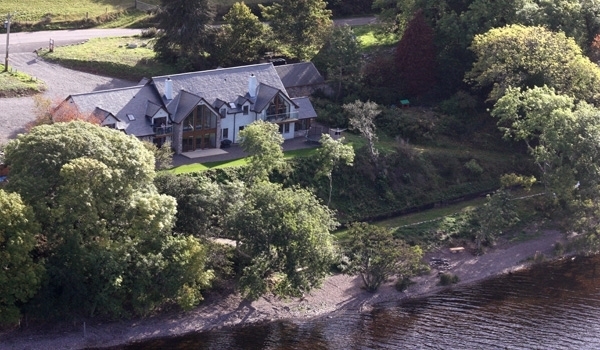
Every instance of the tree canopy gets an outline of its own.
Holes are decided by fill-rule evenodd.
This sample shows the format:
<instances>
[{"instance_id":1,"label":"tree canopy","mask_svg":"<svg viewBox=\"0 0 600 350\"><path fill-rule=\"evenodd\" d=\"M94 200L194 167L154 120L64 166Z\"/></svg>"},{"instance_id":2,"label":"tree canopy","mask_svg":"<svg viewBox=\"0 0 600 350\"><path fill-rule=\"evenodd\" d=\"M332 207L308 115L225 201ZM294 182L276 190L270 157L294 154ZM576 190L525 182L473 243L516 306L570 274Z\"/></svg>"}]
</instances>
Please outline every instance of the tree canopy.
<instances>
[{"instance_id":1,"label":"tree canopy","mask_svg":"<svg viewBox=\"0 0 600 350\"><path fill-rule=\"evenodd\" d=\"M218 61L220 65L227 66L233 66L257 62L264 53L266 44L266 37L269 30L268 26L260 22L259 18L251 12L250 8L244 2L238 2L233 4L230 10L223 18L224 22L218 35L216 44L218 47Z\"/></svg>"},{"instance_id":2,"label":"tree canopy","mask_svg":"<svg viewBox=\"0 0 600 350\"><path fill-rule=\"evenodd\" d=\"M159 59L171 63L176 63L183 70L192 68L197 70L207 68L209 56L213 50L214 40L214 33L210 25L213 19L213 14L208 0L161 0L160 10L156 17L157 21L157 28L162 31L154 45L154 49Z\"/></svg>"},{"instance_id":3,"label":"tree canopy","mask_svg":"<svg viewBox=\"0 0 600 350\"><path fill-rule=\"evenodd\" d=\"M526 27L519 25L511 25L506 27L493 29L483 35L477 35L473 41L471 48L478 57L472 69L466 76L467 81L474 83L477 87L491 89L489 100L496 101L503 96L509 86L522 88L547 85L559 93L592 103L600 102L600 68L591 62L582 52L573 39L567 37L562 33L555 33L541 27Z\"/></svg>"},{"instance_id":4,"label":"tree canopy","mask_svg":"<svg viewBox=\"0 0 600 350\"><path fill-rule=\"evenodd\" d=\"M270 22L274 37L285 51L292 57L302 61L309 60L317 53L323 44L326 37L327 31L332 27L331 11L326 8L327 4L324 0L282 0L270 6L265 6L259 5L266 20Z\"/></svg>"},{"instance_id":5,"label":"tree canopy","mask_svg":"<svg viewBox=\"0 0 600 350\"><path fill-rule=\"evenodd\" d=\"M200 289L207 286L213 273L204 269L205 252L199 242L192 238L171 235L177 205L172 197L158 193L152 181L154 176L154 157L141 141L117 131L83 122L71 122L39 126L9 142L5 149L5 161L11 168L7 189L19 193L25 202L31 205L40 224L45 245L36 253L45 259L47 282L34 302L59 314L80 313L90 316L97 314L118 315L129 312L146 314L165 302L178 302L183 308L201 299ZM185 266L192 270L177 270L174 265Z\"/></svg>"},{"instance_id":6,"label":"tree canopy","mask_svg":"<svg viewBox=\"0 0 600 350\"><path fill-rule=\"evenodd\" d=\"M41 283L43 272L43 265L33 260L32 253L36 244L36 237L40 232L40 227L35 220L32 209L23 203L19 195L15 193L8 193L0 188L0 324L16 324L20 318L20 310L16 303L23 303L29 300L37 291Z\"/></svg>"},{"instance_id":7,"label":"tree canopy","mask_svg":"<svg viewBox=\"0 0 600 350\"><path fill-rule=\"evenodd\" d=\"M360 46L351 27L346 24L341 26L334 26L330 32L324 45L316 56L311 60L317 68L326 73L327 79L331 81L337 85L336 100L343 94L343 90L350 84L359 80L362 59Z\"/></svg>"},{"instance_id":8,"label":"tree canopy","mask_svg":"<svg viewBox=\"0 0 600 350\"><path fill-rule=\"evenodd\" d=\"M365 223L354 223L348 230L349 241L344 246L345 254L350 260L346 273L352 275L360 275L367 290L373 292L377 290L381 284L393 276L397 276L401 278L409 278L419 269L422 252L418 246L411 247L401 240L396 240L389 229Z\"/></svg>"},{"instance_id":9,"label":"tree canopy","mask_svg":"<svg viewBox=\"0 0 600 350\"><path fill-rule=\"evenodd\" d=\"M283 152L282 145L284 141L283 137L279 132L279 126L273 123L258 120L247 126L240 133L240 145L250 156L249 163L247 167L247 180L252 181L265 180L272 171L281 167L284 163Z\"/></svg>"},{"instance_id":10,"label":"tree canopy","mask_svg":"<svg viewBox=\"0 0 600 350\"><path fill-rule=\"evenodd\" d=\"M397 70L399 74L406 91L407 96L417 97L429 92L435 83L436 69L436 50L434 44L434 31L426 21L422 10L418 10L408 24L404 33L396 48L396 58Z\"/></svg>"},{"instance_id":11,"label":"tree canopy","mask_svg":"<svg viewBox=\"0 0 600 350\"><path fill-rule=\"evenodd\" d=\"M238 242L238 249L245 261L240 282L242 291L250 298L255 298L269 291L282 295L300 295L319 285L326 275L333 260L334 252L330 233L337 225L332 212L326 207L308 190L297 188L284 188L280 185L264 181L256 183L246 189L243 201L233 208L226 224L228 235Z\"/></svg>"}]
</instances>

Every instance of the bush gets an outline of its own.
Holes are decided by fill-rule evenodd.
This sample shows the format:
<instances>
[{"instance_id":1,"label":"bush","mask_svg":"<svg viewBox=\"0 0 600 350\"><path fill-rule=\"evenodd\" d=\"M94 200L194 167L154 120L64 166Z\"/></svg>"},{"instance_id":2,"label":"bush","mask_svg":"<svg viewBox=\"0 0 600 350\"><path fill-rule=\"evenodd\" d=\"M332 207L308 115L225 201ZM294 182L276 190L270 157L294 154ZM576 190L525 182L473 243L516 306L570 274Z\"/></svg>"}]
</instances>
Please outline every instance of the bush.
<instances>
[{"instance_id":1,"label":"bush","mask_svg":"<svg viewBox=\"0 0 600 350\"><path fill-rule=\"evenodd\" d=\"M453 284L455 284L459 282L459 277L456 275L449 273L443 273L439 275L440 279L439 285L443 286L447 286Z\"/></svg>"},{"instance_id":2,"label":"bush","mask_svg":"<svg viewBox=\"0 0 600 350\"><path fill-rule=\"evenodd\" d=\"M158 29L155 27L152 27L142 30L141 35L142 38L152 38L156 37L158 33Z\"/></svg>"}]
</instances>

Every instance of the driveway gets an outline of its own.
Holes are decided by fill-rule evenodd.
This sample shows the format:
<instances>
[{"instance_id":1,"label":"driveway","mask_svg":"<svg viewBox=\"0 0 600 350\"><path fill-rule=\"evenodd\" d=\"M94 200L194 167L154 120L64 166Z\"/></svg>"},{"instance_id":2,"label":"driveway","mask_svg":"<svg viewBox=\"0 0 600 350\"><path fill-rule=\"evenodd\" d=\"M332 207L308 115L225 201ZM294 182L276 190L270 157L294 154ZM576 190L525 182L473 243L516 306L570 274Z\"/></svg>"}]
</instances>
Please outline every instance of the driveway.
<instances>
[{"instance_id":1,"label":"driveway","mask_svg":"<svg viewBox=\"0 0 600 350\"><path fill-rule=\"evenodd\" d=\"M64 100L70 94L91 92L97 90L127 87L135 84L136 82L100 76L73 70L41 60L33 53L11 54L11 68L24 72L45 82L47 87L44 96L54 101ZM34 97L21 97L17 98L0 98L0 145L4 144L10 139L14 138L19 133L23 132L23 127L29 122L35 119Z\"/></svg>"}]
</instances>

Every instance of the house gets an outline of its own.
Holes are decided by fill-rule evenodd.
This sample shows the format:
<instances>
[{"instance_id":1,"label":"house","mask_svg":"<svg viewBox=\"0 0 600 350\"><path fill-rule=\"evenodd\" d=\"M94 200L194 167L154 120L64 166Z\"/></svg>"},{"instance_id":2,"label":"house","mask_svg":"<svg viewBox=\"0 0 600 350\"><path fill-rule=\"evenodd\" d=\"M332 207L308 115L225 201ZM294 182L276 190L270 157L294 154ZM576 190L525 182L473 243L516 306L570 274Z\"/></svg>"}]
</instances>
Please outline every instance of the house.
<instances>
[{"instance_id":1,"label":"house","mask_svg":"<svg viewBox=\"0 0 600 350\"><path fill-rule=\"evenodd\" d=\"M161 146L169 140L177 154L203 149L219 147L222 140L229 140L235 143L239 142L239 133L247 125L259 119L276 123L285 140L304 135L316 117L316 112L307 96L291 97L288 93L282 78L271 63L260 64L156 77L142 81L138 85L126 88L97 91L88 93L69 95L58 108L76 108L79 113L92 114L101 121L102 126L114 128ZM293 84L293 77L287 73L284 79Z\"/></svg>"}]
</instances>

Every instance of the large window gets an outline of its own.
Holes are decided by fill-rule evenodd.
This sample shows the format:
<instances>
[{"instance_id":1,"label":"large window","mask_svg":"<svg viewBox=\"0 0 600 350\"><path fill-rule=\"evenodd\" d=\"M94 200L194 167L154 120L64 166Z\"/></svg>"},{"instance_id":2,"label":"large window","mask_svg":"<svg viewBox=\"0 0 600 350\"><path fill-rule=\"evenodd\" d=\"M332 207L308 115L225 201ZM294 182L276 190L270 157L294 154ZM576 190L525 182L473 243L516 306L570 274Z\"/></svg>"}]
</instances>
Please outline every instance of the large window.
<instances>
[{"instance_id":1,"label":"large window","mask_svg":"<svg viewBox=\"0 0 600 350\"><path fill-rule=\"evenodd\" d=\"M185 118L183 125L183 139L182 144L183 152L193 151L197 149L212 148L216 148L216 137L217 121L218 115L214 114L206 105L199 105Z\"/></svg>"},{"instance_id":2,"label":"large window","mask_svg":"<svg viewBox=\"0 0 600 350\"><path fill-rule=\"evenodd\" d=\"M271 101L267 110L267 116L270 116L283 115L288 112L287 111L287 104L282 97L279 94Z\"/></svg>"}]
</instances>

